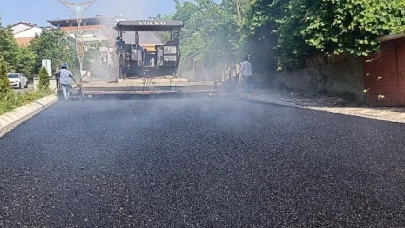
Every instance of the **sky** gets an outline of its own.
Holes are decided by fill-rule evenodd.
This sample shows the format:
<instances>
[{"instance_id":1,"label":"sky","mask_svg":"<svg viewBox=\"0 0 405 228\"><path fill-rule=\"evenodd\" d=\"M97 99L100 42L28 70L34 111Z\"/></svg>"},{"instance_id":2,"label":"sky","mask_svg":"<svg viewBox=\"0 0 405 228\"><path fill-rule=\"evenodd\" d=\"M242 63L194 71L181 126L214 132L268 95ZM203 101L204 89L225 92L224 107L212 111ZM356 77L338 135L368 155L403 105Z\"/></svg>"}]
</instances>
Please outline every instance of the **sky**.
<instances>
[{"instance_id":1,"label":"sky","mask_svg":"<svg viewBox=\"0 0 405 228\"><path fill-rule=\"evenodd\" d=\"M0 0L0 14L3 25L11 25L23 21L33 23L39 26L51 26L46 20L59 19L73 18L73 15L69 9L64 5L56 0L18 0L18 7L16 4L16 0ZM169 14L174 12L174 5L173 0L98 0L89 7L84 16L91 17L98 15L121 15L130 19L146 19L150 16L155 16L158 14ZM65 0L72 2L85 2L88 0Z\"/></svg>"}]
</instances>

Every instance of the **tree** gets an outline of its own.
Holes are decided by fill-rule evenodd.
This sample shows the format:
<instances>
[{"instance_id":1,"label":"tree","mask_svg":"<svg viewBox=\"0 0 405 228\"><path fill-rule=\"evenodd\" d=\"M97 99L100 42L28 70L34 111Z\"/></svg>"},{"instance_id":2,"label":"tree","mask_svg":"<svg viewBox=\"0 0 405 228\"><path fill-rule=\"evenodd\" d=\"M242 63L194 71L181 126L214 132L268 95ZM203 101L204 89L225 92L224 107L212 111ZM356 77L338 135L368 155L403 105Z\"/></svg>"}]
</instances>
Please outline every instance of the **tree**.
<instances>
[{"instance_id":1,"label":"tree","mask_svg":"<svg viewBox=\"0 0 405 228\"><path fill-rule=\"evenodd\" d=\"M305 0L254 0L252 6L252 13L248 19L251 37L257 37L263 28L270 28L276 32L277 38L275 49L275 55L280 64L289 67L295 68L304 66L305 59L319 54L336 54L347 52L355 56L364 56L374 52L378 49L379 44L375 39L380 36L404 31L405 21L405 2L401 0L382 1L376 0L330 0L326 1L320 0L309 1ZM263 36L265 40L271 39L270 33Z\"/></svg>"},{"instance_id":2,"label":"tree","mask_svg":"<svg viewBox=\"0 0 405 228\"><path fill-rule=\"evenodd\" d=\"M84 54L84 62L83 67L84 65L84 70L88 69L92 72L92 76L96 75L97 76L102 76L106 74L105 68L104 64L100 62L101 56L99 49L102 44L98 43L93 43L95 44L91 44L87 45L87 49L85 53Z\"/></svg>"},{"instance_id":3,"label":"tree","mask_svg":"<svg viewBox=\"0 0 405 228\"><path fill-rule=\"evenodd\" d=\"M39 80L38 89L41 91L45 91L49 89L50 83L50 78L45 67L41 67L41 68L38 75L39 76Z\"/></svg>"},{"instance_id":4,"label":"tree","mask_svg":"<svg viewBox=\"0 0 405 228\"><path fill-rule=\"evenodd\" d=\"M170 40L171 34L171 32L169 31L155 31L157 32L152 32L159 38L162 43L165 43ZM158 20L171 20L173 18L172 15L164 15L158 14L157 16L153 17L148 17L149 19Z\"/></svg>"},{"instance_id":5,"label":"tree","mask_svg":"<svg viewBox=\"0 0 405 228\"><path fill-rule=\"evenodd\" d=\"M0 58L0 98L7 94L11 92L11 90L10 81L8 80L6 63L4 59L2 58Z\"/></svg>"},{"instance_id":6,"label":"tree","mask_svg":"<svg viewBox=\"0 0 405 228\"><path fill-rule=\"evenodd\" d=\"M355 56L363 56L378 51L379 43L375 40L379 36L405 31L405 1L401 0L382 1L378 0L230 0L222 0L220 4L210 0L196 0L192 2L186 2L174 0L176 6L175 13L169 18L184 21L185 25L181 38L182 60L195 53L201 53L205 62L233 61L242 55L250 53L255 66L267 71L271 69L294 68L305 67L306 59L321 54L327 55L332 54L349 53Z\"/></svg>"},{"instance_id":7,"label":"tree","mask_svg":"<svg viewBox=\"0 0 405 228\"><path fill-rule=\"evenodd\" d=\"M237 8L233 0L225 0L219 4L211 0L197 0L193 2L182 2L175 0L176 10L171 19L183 21L185 25L181 37L181 45L182 61L188 58L187 57L196 53L201 54L206 64L209 64L219 62L227 62L235 60L235 56L237 56L239 51L238 47L239 47L238 19Z\"/></svg>"},{"instance_id":8,"label":"tree","mask_svg":"<svg viewBox=\"0 0 405 228\"><path fill-rule=\"evenodd\" d=\"M317 14L303 18L305 23L309 25L300 33L307 44L322 52L333 53L339 54L344 52L348 52L353 55L358 56L366 56L376 51L379 45L375 38L384 35L404 31L405 21L405 2L401 0L382 1L376 0L334 0L326 2L319 1L317 9Z\"/></svg>"},{"instance_id":9,"label":"tree","mask_svg":"<svg viewBox=\"0 0 405 228\"><path fill-rule=\"evenodd\" d=\"M18 47L13 35L12 31L10 27L2 27L2 26L0 22L0 57L2 56L4 59L7 65L8 70L15 70L16 65L18 61Z\"/></svg>"},{"instance_id":10,"label":"tree","mask_svg":"<svg viewBox=\"0 0 405 228\"><path fill-rule=\"evenodd\" d=\"M40 35L35 37L31 42L29 47L32 52L36 55L36 64L35 69L40 69L42 65L42 59L50 59L52 62L52 70L55 71L60 68L62 63L67 63L73 71L78 71L78 61L75 49L75 47L70 43L66 34L60 31L52 31L44 30Z\"/></svg>"},{"instance_id":11,"label":"tree","mask_svg":"<svg viewBox=\"0 0 405 228\"><path fill-rule=\"evenodd\" d=\"M27 78L32 79L35 72L35 67L37 64L37 56L33 53L29 47L21 46L23 47L19 47L18 52L18 61L16 67L16 71L17 71L24 74Z\"/></svg>"}]
</instances>

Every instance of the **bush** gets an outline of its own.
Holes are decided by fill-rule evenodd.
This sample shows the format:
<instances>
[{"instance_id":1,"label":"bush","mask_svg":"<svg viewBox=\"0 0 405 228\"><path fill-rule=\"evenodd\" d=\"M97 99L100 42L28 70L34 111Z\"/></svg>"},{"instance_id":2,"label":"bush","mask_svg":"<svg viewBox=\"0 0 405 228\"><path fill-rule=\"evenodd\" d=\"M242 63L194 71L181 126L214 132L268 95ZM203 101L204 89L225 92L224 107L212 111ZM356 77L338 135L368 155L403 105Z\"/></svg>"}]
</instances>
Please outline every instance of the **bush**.
<instances>
[{"instance_id":1,"label":"bush","mask_svg":"<svg viewBox=\"0 0 405 228\"><path fill-rule=\"evenodd\" d=\"M7 112L14 110L14 109L22 106L44 97L51 94L51 91L42 91L38 90L33 92L21 93L17 94L11 91L10 93L4 94L4 95L0 101L0 115Z\"/></svg>"},{"instance_id":2,"label":"bush","mask_svg":"<svg viewBox=\"0 0 405 228\"><path fill-rule=\"evenodd\" d=\"M47 91L49 90L50 82L50 78L45 67L42 67L39 72L39 80L38 89L41 91Z\"/></svg>"},{"instance_id":3,"label":"bush","mask_svg":"<svg viewBox=\"0 0 405 228\"><path fill-rule=\"evenodd\" d=\"M1 58L0 61L0 99L8 94L12 92L10 84L10 81L8 80L6 63L5 62L3 58Z\"/></svg>"}]
</instances>

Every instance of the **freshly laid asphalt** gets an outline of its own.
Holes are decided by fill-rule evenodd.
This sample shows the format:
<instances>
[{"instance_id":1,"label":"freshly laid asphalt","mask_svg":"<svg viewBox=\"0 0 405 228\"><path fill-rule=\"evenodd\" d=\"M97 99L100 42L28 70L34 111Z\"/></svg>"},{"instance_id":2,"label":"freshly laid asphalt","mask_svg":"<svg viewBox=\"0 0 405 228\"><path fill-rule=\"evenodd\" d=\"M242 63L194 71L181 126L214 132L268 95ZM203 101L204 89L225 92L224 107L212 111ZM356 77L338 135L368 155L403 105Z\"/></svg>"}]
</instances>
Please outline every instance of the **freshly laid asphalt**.
<instances>
[{"instance_id":1,"label":"freshly laid asphalt","mask_svg":"<svg viewBox=\"0 0 405 228\"><path fill-rule=\"evenodd\" d=\"M366 227L405 227L405 125L361 118L231 99L205 98L173 99L144 100L107 100L59 102L16 128L0 139L0 227Z\"/></svg>"}]
</instances>

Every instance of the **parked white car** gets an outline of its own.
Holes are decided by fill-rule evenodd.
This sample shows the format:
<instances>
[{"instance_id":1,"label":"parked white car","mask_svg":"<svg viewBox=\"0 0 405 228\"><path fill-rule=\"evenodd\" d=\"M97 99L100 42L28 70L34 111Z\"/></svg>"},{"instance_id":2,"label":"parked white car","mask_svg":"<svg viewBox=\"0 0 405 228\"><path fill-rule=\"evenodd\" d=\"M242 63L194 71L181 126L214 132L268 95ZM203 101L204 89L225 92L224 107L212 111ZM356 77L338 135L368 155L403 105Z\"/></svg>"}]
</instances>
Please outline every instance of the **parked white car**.
<instances>
[{"instance_id":1,"label":"parked white car","mask_svg":"<svg viewBox=\"0 0 405 228\"><path fill-rule=\"evenodd\" d=\"M28 86L28 80L23 74L19 73L8 73L8 78L11 84L11 87L14 88L27 88Z\"/></svg>"}]
</instances>

